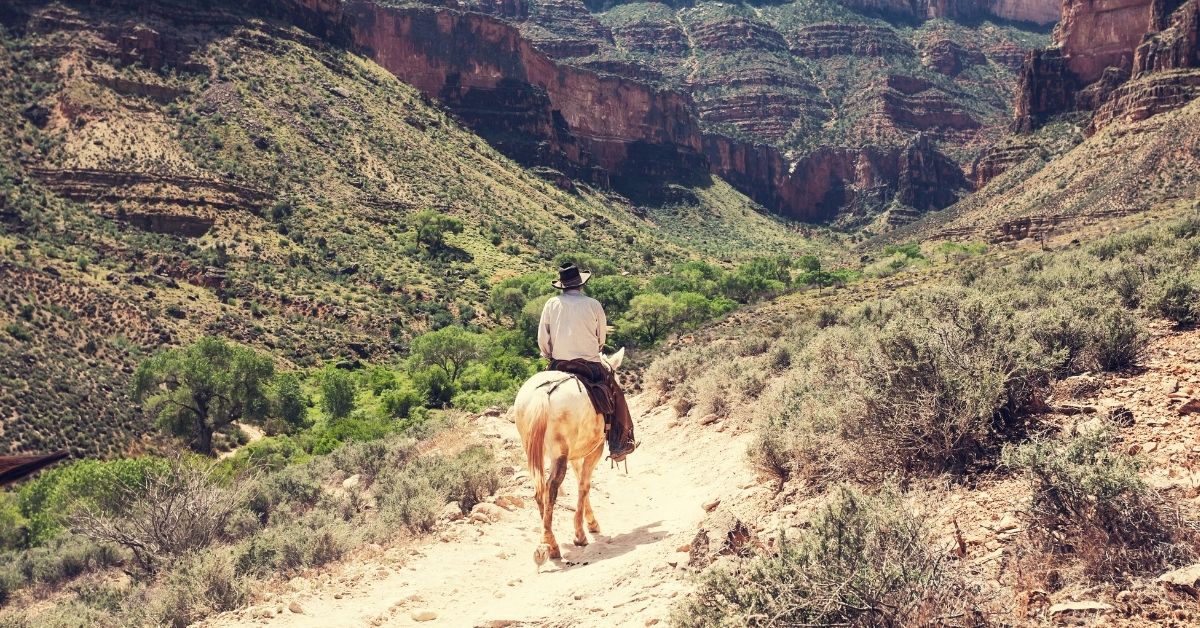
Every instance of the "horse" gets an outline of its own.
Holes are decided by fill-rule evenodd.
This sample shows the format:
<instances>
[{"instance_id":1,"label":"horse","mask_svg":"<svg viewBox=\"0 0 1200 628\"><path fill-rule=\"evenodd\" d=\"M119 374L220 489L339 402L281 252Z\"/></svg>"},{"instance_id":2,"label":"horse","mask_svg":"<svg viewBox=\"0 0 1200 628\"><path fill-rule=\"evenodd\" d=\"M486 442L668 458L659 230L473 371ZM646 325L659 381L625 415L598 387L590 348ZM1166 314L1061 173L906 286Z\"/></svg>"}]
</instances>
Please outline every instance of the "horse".
<instances>
[{"instance_id":1,"label":"horse","mask_svg":"<svg viewBox=\"0 0 1200 628\"><path fill-rule=\"evenodd\" d=\"M560 371L544 371L533 376L519 389L514 406L517 427L525 450L529 474L535 486L535 497L543 522L543 539L535 553L535 561L540 565L547 557L561 560L561 552L552 530L553 511L560 486L565 477L569 461L579 485L574 521L576 546L585 546L589 543L582 524L586 518L589 533L596 534L601 532L589 499L592 472L602 457L605 439L604 416L596 411L584 387L578 381L562 381L576 376ZM611 356L601 356L605 366L615 373L623 361L625 352L623 348ZM549 458L551 474L546 478L545 465Z\"/></svg>"}]
</instances>

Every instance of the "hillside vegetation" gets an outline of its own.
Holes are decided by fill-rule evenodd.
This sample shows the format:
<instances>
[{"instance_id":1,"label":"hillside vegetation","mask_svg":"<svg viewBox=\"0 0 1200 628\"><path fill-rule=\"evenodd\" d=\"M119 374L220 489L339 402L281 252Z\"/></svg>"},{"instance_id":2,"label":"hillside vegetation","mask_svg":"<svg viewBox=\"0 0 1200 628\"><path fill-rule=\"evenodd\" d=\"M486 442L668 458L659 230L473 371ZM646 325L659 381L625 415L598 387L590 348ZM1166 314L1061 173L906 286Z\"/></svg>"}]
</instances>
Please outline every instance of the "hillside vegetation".
<instances>
[{"instance_id":1,"label":"hillside vegetation","mask_svg":"<svg viewBox=\"0 0 1200 628\"><path fill-rule=\"evenodd\" d=\"M147 430L127 393L135 365L161 346L184 344L208 333L266 350L279 365L309 367L335 360L385 360L405 353L413 335L453 324L489 328L500 322L485 309L494 284L510 276L552 268L561 254L585 253L641 280L679 260L700 259L733 264L761 255L838 254L832 240L816 245L797 228L759 213L754 205L720 181L697 192L698 205L643 208L583 185L564 191L501 156L431 103L372 63L327 45L293 28L243 15L234 5L136 17L117 9L29 4L7 14L0 61L5 151L0 166L0 287L5 305L0 314L6 341L0 345L0 412L8 418L1 442L12 452L67 447L78 454L120 455ZM147 36L138 23L159 34L128 51L112 38Z\"/></svg>"}]
</instances>

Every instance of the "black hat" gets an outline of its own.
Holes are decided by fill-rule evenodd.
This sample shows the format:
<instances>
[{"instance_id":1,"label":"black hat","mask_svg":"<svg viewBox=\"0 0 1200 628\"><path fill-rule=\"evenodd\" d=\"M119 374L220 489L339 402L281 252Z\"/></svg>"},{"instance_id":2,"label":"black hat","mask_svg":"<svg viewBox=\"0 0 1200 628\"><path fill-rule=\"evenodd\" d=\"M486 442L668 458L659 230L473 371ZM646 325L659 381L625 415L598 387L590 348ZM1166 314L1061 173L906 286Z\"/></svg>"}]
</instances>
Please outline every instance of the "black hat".
<instances>
[{"instance_id":1,"label":"black hat","mask_svg":"<svg viewBox=\"0 0 1200 628\"><path fill-rule=\"evenodd\" d=\"M592 273L588 272L582 272L572 263L564 263L558 268L559 280L552 281L552 285L556 288L564 290L582 287L590 278Z\"/></svg>"}]
</instances>

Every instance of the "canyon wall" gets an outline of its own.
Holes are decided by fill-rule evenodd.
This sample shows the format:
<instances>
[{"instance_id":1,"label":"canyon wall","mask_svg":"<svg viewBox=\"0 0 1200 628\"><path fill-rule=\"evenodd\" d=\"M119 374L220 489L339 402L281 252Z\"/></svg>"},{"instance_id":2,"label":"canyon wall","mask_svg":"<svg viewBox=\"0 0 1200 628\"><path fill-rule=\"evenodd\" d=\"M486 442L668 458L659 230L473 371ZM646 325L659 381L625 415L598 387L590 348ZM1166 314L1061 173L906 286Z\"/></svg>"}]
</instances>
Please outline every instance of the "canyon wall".
<instances>
[{"instance_id":1,"label":"canyon wall","mask_svg":"<svg viewBox=\"0 0 1200 628\"><path fill-rule=\"evenodd\" d=\"M872 210L895 201L921 211L937 209L951 205L970 185L959 166L940 153L925 135L919 135L904 147L823 147L791 163L773 146L738 141L719 135L712 134L704 136L704 148L715 172L765 206L787 208L787 215L810 221L828 221L838 218L866 218Z\"/></svg>"},{"instance_id":2,"label":"canyon wall","mask_svg":"<svg viewBox=\"0 0 1200 628\"><path fill-rule=\"evenodd\" d=\"M1053 24L1059 19L1059 4L1057 0L843 0L842 4L860 10L915 20L946 18L973 20L993 18L1017 22L1025 22L1046 26Z\"/></svg>"},{"instance_id":3,"label":"canyon wall","mask_svg":"<svg viewBox=\"0 0 1200 628\"><path fill-rule=\"evenodd\" d=\"M670 200L662 195L668 183L702 184L711 170L769 209L799 220L831 220L844 210L852 214L869 205L877 210L895 198L920 210L949 205L969 184L961 171L926 139L915 140L910 146L820 149L790 162L778 148L701 131L701 113L687 93L556 62L513 25L488 15L451 9L385 7L368 0L283 0L293 21L326 38L337 40L370 58L427 95L441 101L470 127L507 155L527 165L548 166L594 184L611 186L639 202ZM496 12L520 15L530 9L519 4L497 3ZM725 104L735 108L746 105L735 100Z\"/></svg>"},{"instance_id":4,"label":"canyon wall","mask_svg":"<svg viewBox=\"0 0 1200 628\"><path fill-rule=\"evenodd\" d=\"M1030 131L1058 115L1074 111L1092 115L1087 130L1091 134L1116 120L1134 121L1181 106L1200 95L1200 45L1200 0L1066 0L1052 47L1030 53L1021 69L1015 106L1017 130Z\"/></svg>"},{"instance_id":5,"label":"canyon wall","mask_svg":"<svg viewBox=\"0 0 1200 628\"><path fill-rule=\"evenodd\" d=\"M510 24L482 14L435 8L390 8L368 1L296 0L302 16L300 23L327 36L344 38L351 47L431 97L439 99L473 129L507 155L527 165L551 166L577 178L635 195L646 193L645 181L692 183L706 176L709 167L701 152L701 134L693 103L686 95L623 78L558 65Z\"/></svg>"}]
</instances>

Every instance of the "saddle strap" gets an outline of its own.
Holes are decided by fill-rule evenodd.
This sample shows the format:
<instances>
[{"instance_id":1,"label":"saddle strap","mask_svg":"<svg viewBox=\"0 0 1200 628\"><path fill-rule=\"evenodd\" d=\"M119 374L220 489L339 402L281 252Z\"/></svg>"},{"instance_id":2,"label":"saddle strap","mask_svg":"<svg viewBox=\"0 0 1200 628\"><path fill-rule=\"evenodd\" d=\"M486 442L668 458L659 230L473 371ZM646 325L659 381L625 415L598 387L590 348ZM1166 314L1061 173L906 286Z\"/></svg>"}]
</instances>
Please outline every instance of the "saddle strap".
<instances>
[{"instance_id":1,"label":"saddle strap","mask_svg":"<svg viewBox=\"0 0 1200 628\"><path fill-rule=\"evenodd\" d=\"M582 393L583 390L582 385L578 377L572 374L569 374L560 379L544 382L537 387L538 388L551 387L545 392L548 396L552 395L555 390L565 382L574 380Z\"/></svg>"}]
</instances>

